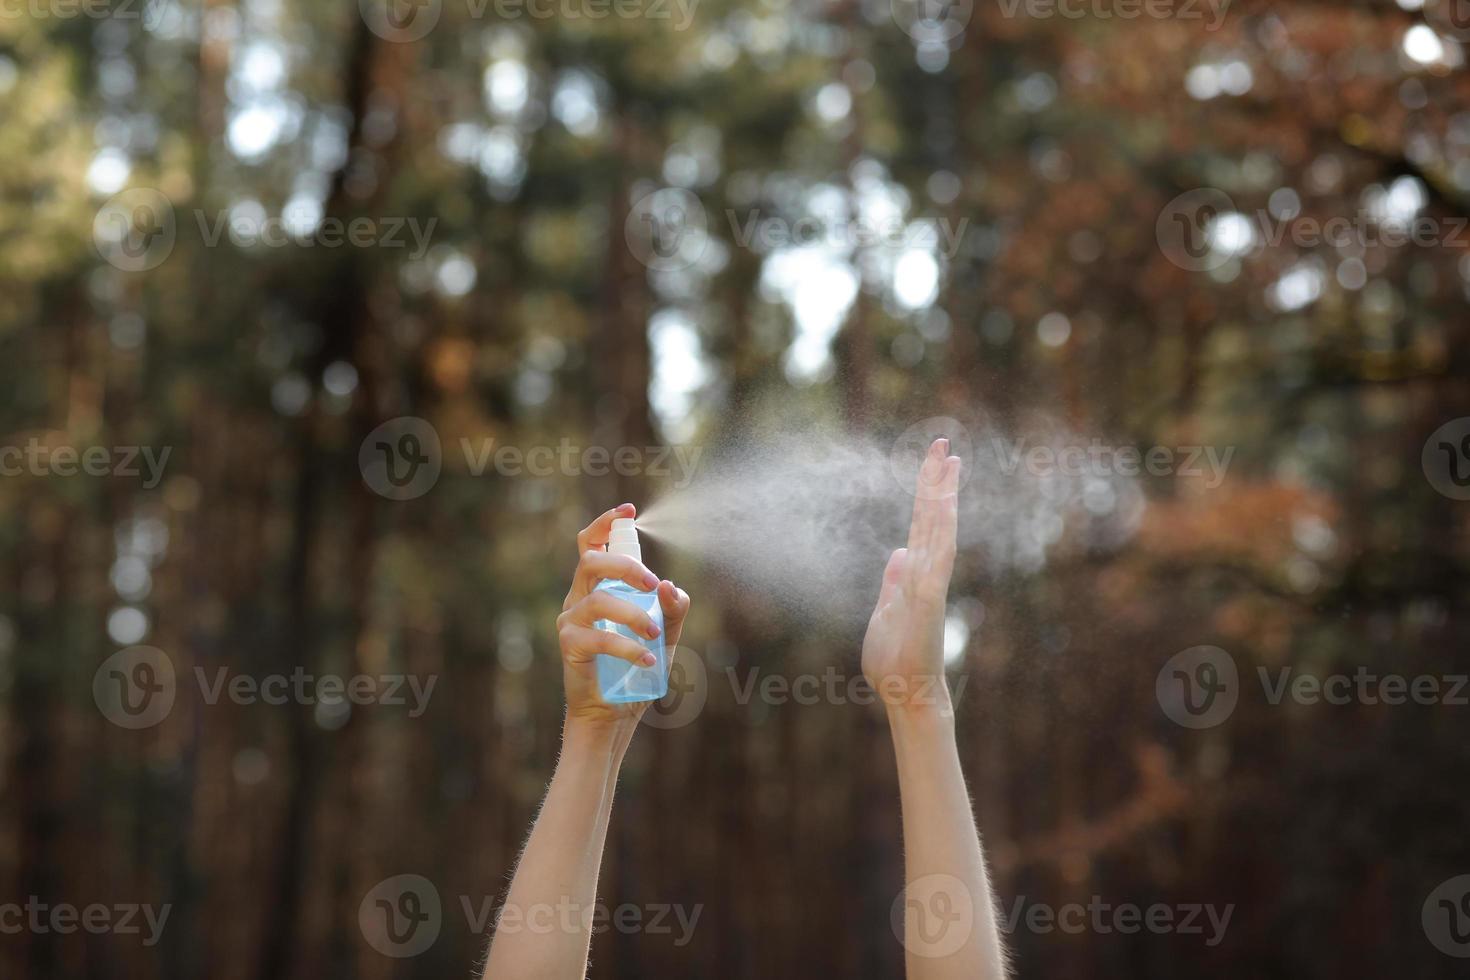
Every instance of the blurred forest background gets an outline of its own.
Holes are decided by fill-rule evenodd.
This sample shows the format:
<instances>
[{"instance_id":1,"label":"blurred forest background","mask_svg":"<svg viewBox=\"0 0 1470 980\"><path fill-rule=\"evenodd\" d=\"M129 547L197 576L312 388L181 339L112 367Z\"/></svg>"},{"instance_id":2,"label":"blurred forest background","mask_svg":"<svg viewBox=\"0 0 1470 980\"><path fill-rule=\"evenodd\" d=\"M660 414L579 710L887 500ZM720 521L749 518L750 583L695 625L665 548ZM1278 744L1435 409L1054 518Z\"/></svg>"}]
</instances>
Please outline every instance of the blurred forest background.
<instances>
[{"instance_id":1,"label":"blurred forest background","mask_svg":"<svg viewBox=\"0 0 1470 980\"><path fill-rule=\"evenodd\" d=\"M425 0L416 7L275 0L145 0L109 6L26 0L0 16L0 445L170 447L162 480L20 472L0 481L0 901L171 905L162 939L29 930L0 935L0 977L260 980L467 976L486 941L459 910L501 893L556 757L562 708L553 623L575 561L573 533L602 508L664 492L659 477L473 474L457 445L722 446L752 431L838 424L890 438L926 416L1049 417L1114 444L1233 448L1227 479L1143 477L1144 507L1125 542L1053 548L1044 565L998 575L965 561L952 590L966 628L953 649L963 755L1003 903L1233 904L1226 937L1015 930L1008 939L1023 977L1449 977L1464 969L1427 937L1420 909L1440 882L1468 871L1466 706L1268 704L1255 669L1443 676L1470 670L1470 504L1434 489L1420 458L1431 432L1470 413L1470 260L1459 218L1470 211L1470 74L1446 0L1179 4L1153 15L1126 4L910 6L908 0L709 0L596 18L582 0L541 17L520 6ZM624 770L601 891L608 903L703 905L691 942L611 932L594 941L593 978L899 977L903 958L888 917L902 877L897 795L884 719L856 705L741 704L718 683L692 724L640 731ZM855 674L857 631L813 631L703 578L697 559L649 548L650 564L696 597L686 641L715 667ZM257 676L308 672L438 677L429 709L205 704L189 680L195 666ZM1239 706L1223 724L1195 731L1168 720L1154 680L1171 655L1203 643L1229 650L1243 678ZM139 642L165 651L180 674L178 703L158 725L127 731L97 709L92 680L107 657ZM445 448L438 483L414 500L388 500L365 483L358 450L375 426L403 415L430 421ZM359 928L359 905L380 880L421 874L445 903L438 941L414 958L383 956ZM273 245L201 228L200 214L248 227L274 217L307 236L330 220L433 224L425 247ZM1423 242L1269 240L1244 214L1279 221L1357 216L1368 230L1431 219L1443 233ZM901 241L741 242L754 214L905 228ZM672 251L640 239L641 205L653 191L689 195L706 219ZM1171 201L1213 187L1240 210L1197 213L1199 240L1171 241ZM161 222L174 221L166 254L120 250L109 221ZM916 231L964 223L956 249Z\"/></svg>"}]
</instances>

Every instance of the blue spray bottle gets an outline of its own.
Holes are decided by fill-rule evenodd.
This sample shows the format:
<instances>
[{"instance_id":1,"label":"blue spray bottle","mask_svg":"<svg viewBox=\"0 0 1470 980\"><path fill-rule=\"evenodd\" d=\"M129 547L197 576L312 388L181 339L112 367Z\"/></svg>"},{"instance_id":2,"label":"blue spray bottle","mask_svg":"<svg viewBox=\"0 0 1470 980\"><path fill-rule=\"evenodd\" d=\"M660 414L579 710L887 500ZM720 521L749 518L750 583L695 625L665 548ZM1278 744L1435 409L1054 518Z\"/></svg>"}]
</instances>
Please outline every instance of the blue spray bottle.
<instances>
[{"instance_id":1,"label":"blue spray bottle","mask_svg":"<svg viewBox=\"0 0 1470 980\"><path fill-rule=\"evenodd\" d=\"M636 606L651 617L661 630L656 638L650 639L621 624L606 620L596 621L597 628L617 633L635 641L654 655L656 660L652 666L642 667L609 655L597 655L596 668L601 696L607 703L626 703L658 700L666 694L668 687L668 667L663 628L664 620L657 590L644 592L619 579L604 579L595 587L595 591L605 591ZM628 556L642 562L641 548L634 518L616 518L611 525L608 553Z\"/></svg>"}]
</instances>

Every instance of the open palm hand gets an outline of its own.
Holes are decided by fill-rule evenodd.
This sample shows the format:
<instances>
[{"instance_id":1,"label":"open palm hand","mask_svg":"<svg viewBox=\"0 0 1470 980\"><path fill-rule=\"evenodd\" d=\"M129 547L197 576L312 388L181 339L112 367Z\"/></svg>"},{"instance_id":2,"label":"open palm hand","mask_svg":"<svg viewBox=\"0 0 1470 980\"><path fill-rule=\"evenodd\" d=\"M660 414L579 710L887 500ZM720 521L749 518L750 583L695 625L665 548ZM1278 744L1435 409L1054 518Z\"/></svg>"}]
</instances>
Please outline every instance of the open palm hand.
<instances>
[{"instance_id":1,"label":"open palm hand","mask_svg":"<svg viewBox=\"0 0 1470 980\"><path fill-rule=\"evenodd\" d=\"M944 682L943 637L946 599L956 552L958 488L961 460L947 455L948 441L940 438L932 444L920 468L907 547L896 550L887 563L879 596L863 643L862 666L865 677L889 707L930 705L949 710L949 696Z\"/></svg>"}]
</instances>

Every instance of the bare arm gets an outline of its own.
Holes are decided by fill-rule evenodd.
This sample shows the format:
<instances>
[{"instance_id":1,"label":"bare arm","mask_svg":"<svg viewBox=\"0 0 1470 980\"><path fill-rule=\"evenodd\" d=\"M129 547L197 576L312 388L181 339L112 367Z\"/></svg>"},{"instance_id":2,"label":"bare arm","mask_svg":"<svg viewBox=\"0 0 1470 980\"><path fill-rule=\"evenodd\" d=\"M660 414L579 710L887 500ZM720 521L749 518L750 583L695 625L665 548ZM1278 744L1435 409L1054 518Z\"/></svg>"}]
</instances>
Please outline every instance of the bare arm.
<instances>
[{"instance_id":1,"label":"bare arm","mask_svg":"<svg viewBox=\"0 0 1470 980\"><path fill-rule=\"evenodd\" d=\"M616 779L632 730L599 730L569 723L563 734L562 752L540 814L529 838L499 917L487 960L485 976L553 980L580 980L586 973L599 869L606 836Z\"/></svg>"},{"instance_id":2,"label":"bare arm","mask_svg":"<svg viewBox=\"0 0 1470 980\"><path fill-rule=\"evenodd\" d=\"M944 674L943 639L945 604L956 548L959 459L946 456L948 445L941 439L932 446L920 472L908 546L893 553L885 571L882 589L864 642L863 670L886 704L897 759L905 846L904 943L907 980L1004 980L1005 963L989 880L956 746L953 709Z\"/></svg>"},{"instance_id":3,"label":"bare arm","mask_svg":"<svg viewBox=\"0 0 1470 980\"><path fill-rule=\"evenodd\" d=\"M610 619L647 633L648 618L630 604L592 596L591 590L602 578L620 578L642 589L658 581L635 559L603 553L613 517L633 517L631 504L603 514L578 536L583 557L558 622L567 704L561 754L546 797L517 868L488 951L484 975L495 980L581 980L586 974L598 877L619 769L625 752L646 704L608 705L598 695L594 656L606 652L637 663L644 651L637 643L594 628L596 619ZM689 607L689 597L666 581L657 585L665 620L665 640L671 655Z\"/></svg>"}]
</instances>

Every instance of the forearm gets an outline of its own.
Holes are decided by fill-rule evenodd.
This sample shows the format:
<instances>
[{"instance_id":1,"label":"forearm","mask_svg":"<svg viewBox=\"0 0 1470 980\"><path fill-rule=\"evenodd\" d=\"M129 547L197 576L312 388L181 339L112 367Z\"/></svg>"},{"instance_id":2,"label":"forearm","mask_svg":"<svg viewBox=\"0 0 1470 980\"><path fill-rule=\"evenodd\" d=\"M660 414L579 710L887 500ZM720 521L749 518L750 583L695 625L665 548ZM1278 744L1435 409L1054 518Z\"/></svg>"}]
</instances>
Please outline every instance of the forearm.
<instances>
[{"instance_id":1,"label":"forearm","mask_svg":"<svg viewBox=\"0 0 1470 980\"><path fill-rule=\"evenodd\" d=\"M500 980L580 980L585 976L598 878L619 767L632 733L632 726L609 728L569 723L564 733L562 751L546 797L516 870L487 957L485 975Z\"/></svg>"},{"instance_id":2,"label":"forearm","mask_svg":"<svg viewBox=\"0 0 1470 980\"><path fill-rule=\"evenodd\" d=\"M947 705L892 708L889 715L899 774L905 850L905 941L908 980L1000 980L1004 975L1004 958L988 875L958 755L953 714Z\"/></svg>"}]
</instances>

